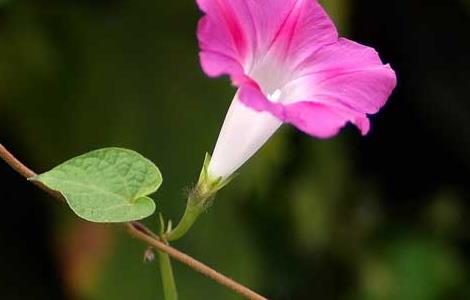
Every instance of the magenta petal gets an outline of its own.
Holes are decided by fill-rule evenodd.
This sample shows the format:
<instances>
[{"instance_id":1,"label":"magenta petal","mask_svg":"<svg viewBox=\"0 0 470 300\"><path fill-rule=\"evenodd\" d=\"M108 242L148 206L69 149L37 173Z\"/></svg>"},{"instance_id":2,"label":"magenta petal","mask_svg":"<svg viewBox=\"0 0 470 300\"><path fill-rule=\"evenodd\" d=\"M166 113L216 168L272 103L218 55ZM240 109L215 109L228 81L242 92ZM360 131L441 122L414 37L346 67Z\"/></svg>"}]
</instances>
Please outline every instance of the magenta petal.
<instances>
[{"instance_id":1,"label":"magenta petal","mask_svg":"<svg viewBox=\"0 0 470 300\"><path fill-rule=\"evenodd\" d=\"M244 76L244 72L242 68L239 63L232 58L228 57L216 52L205 51L200 53L200 57L201 65L203 70L208 76L213 77L218 77L226 74L230 74L233 81L235 81L239 78Z\"/></svg>"},{"instance_id":2,"label":"magenta petal","mask_svg":"<svg viewBox=\"0 0 470 300\"><path fill-rule=\"evenodd\" d=\"M202 54L201 59L204 71L211 76L225 74L234 75L231 71L242 69L248 75L258 62L263 60L270 53L290 65L295 65L323 46L337 40L337 33L333 23L316 0L197 0L198 5L205 15L200 21L198 29L198 38ZM222 64L217 67L215 62L209 62L209 57L213 58L215 55L219 56L216 60ZM238 64L240 68L235 68L232 64Z\"/></svg>"},{"instance_id":3,"label":"magenta petal","mask_svg":"<svg viewBox=\"0 0 470 300\"><path fill-rule=\"evenodd\" d=\"M228 1L210 0L198 0L199 7L207 14L199 21L197 33L201 50L215 52L231 58L242 65L251 50L248 41L248 33L240 20L236 10Z\"/></svg>"},{"instance_id":4,"label":"magenta petal","mask_svg":"<svg viewBox=\"0 0 470 300\"><path fill-rule=\"evenodd\" d=\"M370 124L368 119L365 114L344 110L340 108L323 103L308 101L301 101L285 105L281 103L269 101L255 84L244 84L240 89L239 95L241 102L259 112L267 111L282 121L293 125L307 134L320 138L328 138L336 135L340 129L350 122L356 125L361 131L363 135L367 134L370 128Z\"/></svg>"},{"instance_id":5,"label":"magenta petal","mask_svg":"<svg viewBox=\"0 0 470 300\"><path fill-rule=\"evenodd\" d=\"M314 136L321 138L329 138L338 134L339 130L346 125L349 120L337 110L320 103L308 102L299 102L285 106L285 121L294 125L299 129L308 134Z\"/></svg>"},{"instance_id":6,"label":"magenta petal","mask_svg":"<svg viewBox=\"0 0 470 300\"><path fill-rule=\"evenodd\" d=\"M285 121L282 116L283 110L282 105L269 101L265 95L262 92L259 86L253 81L244 84L240 87L239 91L239 95L240 101L249 107L259 112L267 111L269 112L283 121Z\"/></svg>"},{"instance_id":7,"label":"magenta petal","mask_svg":"<svg viewBox=\"0 0 470 300\"><path fill-rule=\"evenodd\" d=\"M286 92L290 94L290 102L308 99L312 101L323 102L353 110L361 113L374 114L385 104L396 85L396 75L389 65L383 65L376 51L372 48L341 38L338 42L324 47L301 64L296 72L298 78L286 86Z\"/></svg>"},{"instance_id":8,"label":"magenta petal","mask_svg":"<svg viewBox=\"0 0 470 300\"><path fill-rule=\"evenodd\" d=\"M290 67L296 66L304 60L324 46L336 42L338 38L338 34L332 21L319 3L315 0L296 0L288 16L283 22L272 43L272 50L283 61Z\"/></svg>"}]
</instances>

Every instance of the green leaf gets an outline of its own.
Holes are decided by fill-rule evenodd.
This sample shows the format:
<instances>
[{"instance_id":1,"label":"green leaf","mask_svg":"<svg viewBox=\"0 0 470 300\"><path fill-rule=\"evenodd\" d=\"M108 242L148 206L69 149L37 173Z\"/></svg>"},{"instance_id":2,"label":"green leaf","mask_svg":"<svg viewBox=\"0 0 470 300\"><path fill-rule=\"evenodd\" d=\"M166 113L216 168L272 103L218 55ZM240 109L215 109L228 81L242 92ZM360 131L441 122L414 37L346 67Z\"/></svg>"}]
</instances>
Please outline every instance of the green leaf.
<instances>
[{"instance_id":1,"label":"green leaf","mask_svg":"<svg viewBox=\"0 0 470 300\"><path fill-rule=\"evenodd\" d=\"M91 222L104 223L112 223L132 221L145 218L153 214L156 207L154 201L147 196L157 191L163 181L160 171L152 162L136 152L130 150L118 148L106 148L104 149L96 150L74 158L56 167L50 171L30 179L41 182L51 189L60 192L65 198L72 210L80 217Z\"/></svg>"}]
</instances>

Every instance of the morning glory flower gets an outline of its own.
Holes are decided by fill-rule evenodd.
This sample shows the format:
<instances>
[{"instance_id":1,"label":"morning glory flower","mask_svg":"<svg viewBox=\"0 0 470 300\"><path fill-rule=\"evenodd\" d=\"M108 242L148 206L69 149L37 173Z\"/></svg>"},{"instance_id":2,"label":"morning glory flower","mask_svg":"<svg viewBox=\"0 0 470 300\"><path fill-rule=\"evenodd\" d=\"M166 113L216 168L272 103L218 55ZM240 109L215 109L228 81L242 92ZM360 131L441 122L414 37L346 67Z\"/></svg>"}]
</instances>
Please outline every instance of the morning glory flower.
<instances>
[{"instance_id":1,"label":"morning glory flower","mask_svg":"<svg viewBox=\"0 0 470 300\"><path fill-rule=\"evenodd\" d=\"M329 138L335 136L347 123L353 123L365 136L370 128L369 115L377 113L386 102L396 84L396 76L391 66L383 64L375 50L338 36L335 26L324 10L316 0L197 0L198 6L205 14L199 22L198 37L200 48L200 59L203 70L210 78L228 74L238 90L229 109L207 170L209 177L227 179L265 144L283 123L288 123L309 135L319 138Z\"/></svg>"}]
</instances>

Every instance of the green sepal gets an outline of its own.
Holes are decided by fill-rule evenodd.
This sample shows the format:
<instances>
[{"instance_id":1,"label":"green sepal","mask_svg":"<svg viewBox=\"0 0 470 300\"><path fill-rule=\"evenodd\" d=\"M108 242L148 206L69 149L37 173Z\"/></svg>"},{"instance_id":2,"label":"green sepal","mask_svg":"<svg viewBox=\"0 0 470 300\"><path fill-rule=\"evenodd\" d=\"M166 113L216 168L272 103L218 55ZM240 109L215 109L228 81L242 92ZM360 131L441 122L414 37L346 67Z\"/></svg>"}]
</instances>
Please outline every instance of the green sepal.
<instances>
[{"instance_id":1,"label":"green sepal","mask_svg":"<svg viewBox=\"0 0 470 300\"><path fill-rule=\"evenodd\" d=\"M217 178L210 177L208 173L208 169L211 159L211 155L208 153L206 153L202 169L199 178L198 183L192 192L198 194L198 196L192 197L201 200L206 200L214 196L220 190L228 184L236 176L234 175L226 179L221 177Z\"/></svg>"}]
</instances>

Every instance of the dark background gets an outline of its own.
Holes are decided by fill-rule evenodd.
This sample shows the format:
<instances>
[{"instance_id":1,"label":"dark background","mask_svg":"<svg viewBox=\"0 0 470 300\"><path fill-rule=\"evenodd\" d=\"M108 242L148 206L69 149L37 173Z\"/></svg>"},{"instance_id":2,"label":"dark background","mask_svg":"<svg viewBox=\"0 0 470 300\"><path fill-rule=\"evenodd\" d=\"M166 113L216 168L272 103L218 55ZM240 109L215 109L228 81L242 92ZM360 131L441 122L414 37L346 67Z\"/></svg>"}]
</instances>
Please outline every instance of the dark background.
<instances>
[{"instance_id":1,"label":"dark background","mask_svg":"<svg viewBox=\"0 0 470 300\"><path fill-rule=\"evenodd\" d=\"M324 0L325 4L343 35L376 48L385 62L390 62L398 74L399 86L383 111L373 118L373 131L364 139L350 126L339 137L326 141L314 140L286 126L241 171L235 181L219 194L214 207L200 220L189 235L175 246L273 299L421 300L470 299L470 265L469 192L470 149L469 54L470 2L465 0L393 0ZM164 187L154 196L161 211L169 218L177 219L185 204L186 188L195 182L206 151L211 151L234 91L227 79L211 80L203 75L198 64L195 28L199 13L193 1L126 0L2 1L0 8L0 141L36 171L42 172L71 157L100 147L117 146L135 149L157 163L164 175ZM120 227L99 226L79 221L65 206L57 204L1 163L0 290L0 299L124 299L162 299L156 264L142 264L144 246L128 237ZM235 299L239 297L178 263L174 265L181 299ZM157 220L150 218L147 223L153 227Z\"/></svg>"}]
</instances>

